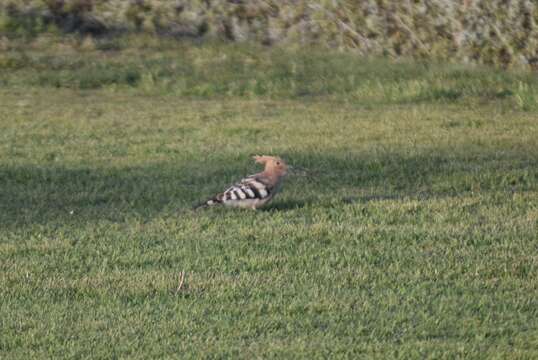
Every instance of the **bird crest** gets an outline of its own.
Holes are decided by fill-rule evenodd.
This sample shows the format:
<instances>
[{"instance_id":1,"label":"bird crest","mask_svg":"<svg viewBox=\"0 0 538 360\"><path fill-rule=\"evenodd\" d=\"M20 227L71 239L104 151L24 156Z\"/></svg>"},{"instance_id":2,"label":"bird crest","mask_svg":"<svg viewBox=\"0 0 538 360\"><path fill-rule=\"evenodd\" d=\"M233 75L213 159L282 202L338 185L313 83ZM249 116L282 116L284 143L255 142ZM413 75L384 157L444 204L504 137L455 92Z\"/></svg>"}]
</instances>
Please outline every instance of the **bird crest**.
<instances>
[{"instance_id":1,"label":"bird crest","mask_svg":"<svg viewBox=\"0 0 538 360\"><path fill-rule=\"evenodd\" d=\"M266 164L268 162L273 162L280 161L282 160L278 157L263 155L256 155L252 157L254 158L256 163L262 164Z\"/></svg>"}]
</instances>

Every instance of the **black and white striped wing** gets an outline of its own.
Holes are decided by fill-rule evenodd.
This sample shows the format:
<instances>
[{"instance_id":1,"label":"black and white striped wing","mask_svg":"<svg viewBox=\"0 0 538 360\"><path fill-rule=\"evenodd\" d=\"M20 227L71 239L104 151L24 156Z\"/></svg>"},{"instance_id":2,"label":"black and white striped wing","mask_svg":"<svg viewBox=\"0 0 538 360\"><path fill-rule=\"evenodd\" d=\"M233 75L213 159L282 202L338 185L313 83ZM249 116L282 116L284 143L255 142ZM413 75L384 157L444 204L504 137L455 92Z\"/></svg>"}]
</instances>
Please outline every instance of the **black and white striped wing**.
<instances>
[{"instance_id":1,"label":"black and white striped wing","mask_svg":"<svg viewBox=\"0 0 538 360\"><path fill-rule=\"evenodd\" d=\"M261 179L256 177L251 176L244 179L227 189L222 195L222 199L223 203L235 201L236 202L258 200L264 200L270 197L272 189L268 184Z\"/></svg>"}]
</instances>

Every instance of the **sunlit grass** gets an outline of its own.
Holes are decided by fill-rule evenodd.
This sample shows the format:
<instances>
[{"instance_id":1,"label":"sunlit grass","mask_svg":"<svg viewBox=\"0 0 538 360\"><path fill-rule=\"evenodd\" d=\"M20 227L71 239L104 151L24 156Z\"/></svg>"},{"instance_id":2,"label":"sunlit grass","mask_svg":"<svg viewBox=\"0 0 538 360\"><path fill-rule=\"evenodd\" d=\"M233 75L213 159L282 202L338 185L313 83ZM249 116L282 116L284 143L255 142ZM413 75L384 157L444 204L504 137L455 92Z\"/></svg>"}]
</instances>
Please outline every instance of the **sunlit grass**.
<instances>
[{"instance_id":1,"label":"sunlit grass","mask_svg":"<svg viewBox=\"0 0 538 360\"><path fill-rule=\"evenodd\" d=\"M523 75L449 65L419 65L360 60L336 54L274 52L259 48L187 47L180 49L124 48L113 57L93 49L87 54L56 55L43 49L27 50L28 64L3 73L0 98L0 358L84 357L283 358L345 357L416 358L533 358L537 356L538 186L538 131L535 107L518 105L517 94L536 94L536 81ZM263 211L190 210L192 205L257 169L250 156L254 154L280 154L299 170L285 182L282 193ZM131 85L122 77L133 69L140 75ZM176 295L180 271L187 272L185 284ZM269 91L256 93L260 83ZM86 81L99 86L81 86Z\"/></svg>"}]
</instances>

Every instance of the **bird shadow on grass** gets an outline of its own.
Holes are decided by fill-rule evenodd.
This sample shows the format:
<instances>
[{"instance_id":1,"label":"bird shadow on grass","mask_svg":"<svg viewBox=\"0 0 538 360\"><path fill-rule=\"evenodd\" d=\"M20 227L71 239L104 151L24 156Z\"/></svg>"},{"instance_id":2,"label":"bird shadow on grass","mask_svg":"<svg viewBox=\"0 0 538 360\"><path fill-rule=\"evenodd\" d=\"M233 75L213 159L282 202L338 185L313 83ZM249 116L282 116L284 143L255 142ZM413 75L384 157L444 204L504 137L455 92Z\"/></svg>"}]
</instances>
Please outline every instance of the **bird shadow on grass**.
<instances>
[{"instance_id":1,"label":"bird shadow on grass","mask_svg":"<svg viewBox=\"0 0 538 360\"><path fill-rule=\"evenodd\" d=\"M179 217L194 204L214 194L245 173L246 167L234 156L229 159L208 160L205 164L188 164L166 163L124 168L70 168L44 164L40 166L21 165L15 166L0 165L0 228L20 228L30 225L54 224L58 225L104 221L120 222L132 216L146 221L160 215ZM307 169L303 176L290 176L284 187L284 196L276 198L264 211L287 211L313 206L332 207L344 204L366 203L371 201L452 196L470 191L495 191L536 189L538 181L538 160L532 158L529 151L506 153L496 151L446 156L447 150L430 149L431 151L409 156L394 153L372 156L365 154L314 155L301 153L283 154L291 163Z\"/></svg>"}]
</instances>

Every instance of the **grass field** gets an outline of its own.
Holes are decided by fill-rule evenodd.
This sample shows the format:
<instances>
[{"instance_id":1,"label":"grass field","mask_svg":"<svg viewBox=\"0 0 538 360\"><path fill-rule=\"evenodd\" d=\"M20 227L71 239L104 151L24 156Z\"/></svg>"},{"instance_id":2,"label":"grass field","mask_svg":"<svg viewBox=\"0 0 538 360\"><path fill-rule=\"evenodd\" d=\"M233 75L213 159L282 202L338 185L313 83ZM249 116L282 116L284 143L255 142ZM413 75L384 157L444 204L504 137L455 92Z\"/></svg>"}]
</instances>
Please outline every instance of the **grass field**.
<instances>
[{"instance_id":1,"label":"grass field","mask_svg":"<svg viewBox=\"0 0 538 360\"><path fill-rule=\"evenodd\" d=\"M385 60L361 60L349 55L320 53L313 50L275 50L235 46L154 44L135 46L105 42L78 48L66 45L36 44L10 48L0 58L0 358L414 358L538 358L538 81L535 74L506 72L458 65L395 63ZM191 210L191 205L220 190L238 178L258 170L250 155L276 153L301 170L288 177L281 194L263 211ZM180 271L186 272L185 283L176 294Z\"/></svg>"}]
</instances>

